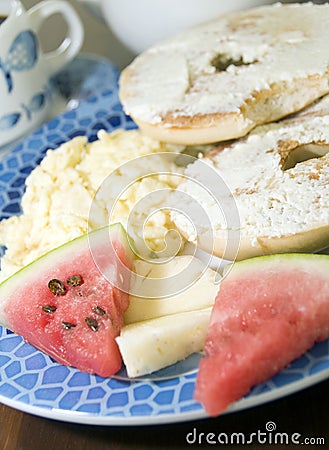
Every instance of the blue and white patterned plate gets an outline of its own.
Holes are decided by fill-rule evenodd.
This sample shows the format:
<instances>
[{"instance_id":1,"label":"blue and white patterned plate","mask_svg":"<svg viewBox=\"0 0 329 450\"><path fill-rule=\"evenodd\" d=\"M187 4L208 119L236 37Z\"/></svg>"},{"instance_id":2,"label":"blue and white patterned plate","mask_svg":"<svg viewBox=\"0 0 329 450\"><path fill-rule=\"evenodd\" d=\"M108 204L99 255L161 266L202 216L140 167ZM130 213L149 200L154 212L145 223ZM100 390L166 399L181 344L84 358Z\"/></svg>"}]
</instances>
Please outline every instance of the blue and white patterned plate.
<instances>
[{"instance_id":1,"label":"blue and white patterned plate","mask_svg":"<svg viewBox=\"0 0 329 450\"><path fill-rule=\"evenodd\" d=\"M193 398L199 355L193 355L183 362L144 379L131 381L122 373L115 377L106 379L60 365L28 344L20 337L0 327L0 401L8 406L40 416L77 423L105 425L135 425L160 424L198 419L206 417L204 410ZM108 62L94 58L80 57L69 66L55 81L68 102L79 106L55 118L20 143L13 151L3 154L0 160L0 218L5 218L20 212L20 201L23 193L25 180L30 171L40 162L48 148L54 148L77 135L86 134L90 140L95 140L100 129L111 131L121 127L128 129L136 128L134 124L123 112L118 97L117 83L118 71ZM310 351L272 379L254 388L249 395L232 405L229 411L236 411L273 400L317 383L329 376L329 340L317 345Z\"/></svg>"}]
</instances>

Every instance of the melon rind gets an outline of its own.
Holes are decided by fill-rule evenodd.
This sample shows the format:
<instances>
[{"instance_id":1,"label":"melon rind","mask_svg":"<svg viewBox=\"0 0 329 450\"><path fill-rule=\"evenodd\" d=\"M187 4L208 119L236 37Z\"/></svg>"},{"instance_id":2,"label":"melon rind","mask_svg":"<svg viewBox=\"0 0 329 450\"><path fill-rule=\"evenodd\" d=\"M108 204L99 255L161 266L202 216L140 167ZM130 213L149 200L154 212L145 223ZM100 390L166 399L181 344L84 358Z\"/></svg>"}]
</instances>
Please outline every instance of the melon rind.
<instances>
[{"instance_id":1,"label":"melon rind","mask_svg":"<svg viewBox=\"0 0 329 450\"><path fill-rule=\"evenodd\" d=\"M225 273L230 272L230 279L234 276L238 277L249 270L261 270L266 265L267 267L271 266L277 270L282 270L284 265L287 269L294 267L302 268L307 271L314 270L327 273L329 279L329 255L324 254L302 253L279 253L270 255L257 256L236 262L226 267Z\"/></svg>"}]
</instances>

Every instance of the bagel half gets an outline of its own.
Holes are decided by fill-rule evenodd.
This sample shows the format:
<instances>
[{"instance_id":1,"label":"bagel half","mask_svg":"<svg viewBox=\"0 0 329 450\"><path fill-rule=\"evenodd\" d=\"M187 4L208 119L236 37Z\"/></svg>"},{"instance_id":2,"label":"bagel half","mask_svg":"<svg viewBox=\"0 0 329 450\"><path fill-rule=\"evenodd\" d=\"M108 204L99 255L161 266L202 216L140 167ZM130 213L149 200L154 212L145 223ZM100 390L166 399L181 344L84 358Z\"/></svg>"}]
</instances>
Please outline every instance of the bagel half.
<instances>
[{"instance_id":1,"label":"bagel half","mask_svg":"<svg viewBox=\"0 0 329 450\"><path fill-rule=\"evenodd\" d=\"M121 74L119 95L125 111L131 116L145 134L162 141L187 145L206 144L244 136L257 125L271 122L298 111L329 92L329 54L327 50L329 39L329 5L301 4L275 4L229 14L185 31L151 48L137 57Z\"/></svg>"},{"instance_id":2,"label":"bagel half","mask_svg":"<svg viewBox=\"0 0 329 450\"><path fill-rule=\"evenodd\" d=\"M204 158L197 160L188 166L185 172L186 179L179 186L174 201L176 212L172 212L172 218L179 230L188 240L196 243L203 249L225 259L244 259L255 256L277 253L296 252L312 252L319 251L329 246L329 94L300 113L279 122L257 127L246 137L226 145L216 146ZM186 219L189 215L187 198L190 198L190 205L197 203L203 212L196 220L191 211L192 222ZM184 193L184 205L180 200L181 191ZM238 218L234 216L236 210Z\"/></svg>"}]
</instances>

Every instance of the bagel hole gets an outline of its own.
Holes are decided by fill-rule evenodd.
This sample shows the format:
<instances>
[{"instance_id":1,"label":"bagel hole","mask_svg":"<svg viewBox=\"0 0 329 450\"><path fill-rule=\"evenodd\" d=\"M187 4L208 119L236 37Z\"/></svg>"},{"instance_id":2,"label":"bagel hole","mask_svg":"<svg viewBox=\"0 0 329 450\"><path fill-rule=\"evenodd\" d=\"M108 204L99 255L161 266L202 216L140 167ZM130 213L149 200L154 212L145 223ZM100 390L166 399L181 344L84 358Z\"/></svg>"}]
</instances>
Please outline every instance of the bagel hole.
<instances>
[{"instance_id":1,"label":"bagel hole","mask_svg":"<svg viewBox=\"0 0 329 450\"><path fill-rule=\"evenodd\" d=\"M285 171L294 168L297 164L316 158L321 158L329 152L329 145L313 144L308 144L306 145L299 146L289 152L283 163L282 169Z\"/></svg>"},{"instance_id":2,"label":"bagel hole","mask_svg":"<svg viewBox=\"0 0 329 450\"><path fill-rule=\"evenodd\" d=\"M238 58L234 58L227 56L229 55L221 54L217 54L211 61L211 65L215 68L217 72L221 72L226 70L229 66L234 65L235 67L246 66L253 64L257 62L257 60L252 61L250 62L246 62L244 61L242 55Z\"/></svg>"}]
</instances>

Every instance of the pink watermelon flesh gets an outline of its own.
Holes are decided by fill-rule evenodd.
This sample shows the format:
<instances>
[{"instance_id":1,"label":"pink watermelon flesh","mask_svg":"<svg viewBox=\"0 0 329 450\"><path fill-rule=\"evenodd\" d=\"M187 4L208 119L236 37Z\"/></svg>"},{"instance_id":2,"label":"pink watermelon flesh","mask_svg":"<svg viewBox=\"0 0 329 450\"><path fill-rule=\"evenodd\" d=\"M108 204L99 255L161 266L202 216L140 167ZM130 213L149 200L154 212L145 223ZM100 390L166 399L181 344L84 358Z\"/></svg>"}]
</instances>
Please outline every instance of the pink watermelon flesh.
<instances>
[{"instance_id":1,"label":"pink watermelon flesh","mask_svg":"<svg viewBox=\"0 0 329 450\"><path fill-rule=\"evenodd\" d=\"M300 255L291 254L255 258L234 264L232 270L222 282L212 313L205 346L205 357L201 362L196 382L195 399L202 403L209 415L216 416L223 412L230 404L248 393L253 386L266 380L274 375L313 346L315 342L327 339L329 335L329 255Z\"/></svg>"},{"instance_id":2,"label":"pink watermelon flesh","mask_svg":"<svg viewBox=\"0 0 329 450\"><path fill-rule=\"evenodd\" d=\"M121 356L115 340L123 324L123 313L128 308L129 294L120 289L124 277L126 283L131 265L131 254L125 241L124 232L119 224L110 227L114 252L106 245L109 229L103 229L92 233L92 254L89 247L90 241L87 235L77 239L49 253L15 274L0 286L0 319L5 326L23 337L28 342L62 364L72 366L84 371L106 377L112 375L120 369L122 362ZM64 295L54 295L47 286L51 279L61 280L66 290ZM66 280L75 275L82 276L82 283L76 286L70 286ZM95 254L97 263L101 262L102 268L108 270L114 282L109 282L95 263Z\"/></svg>"}]
</instances>

